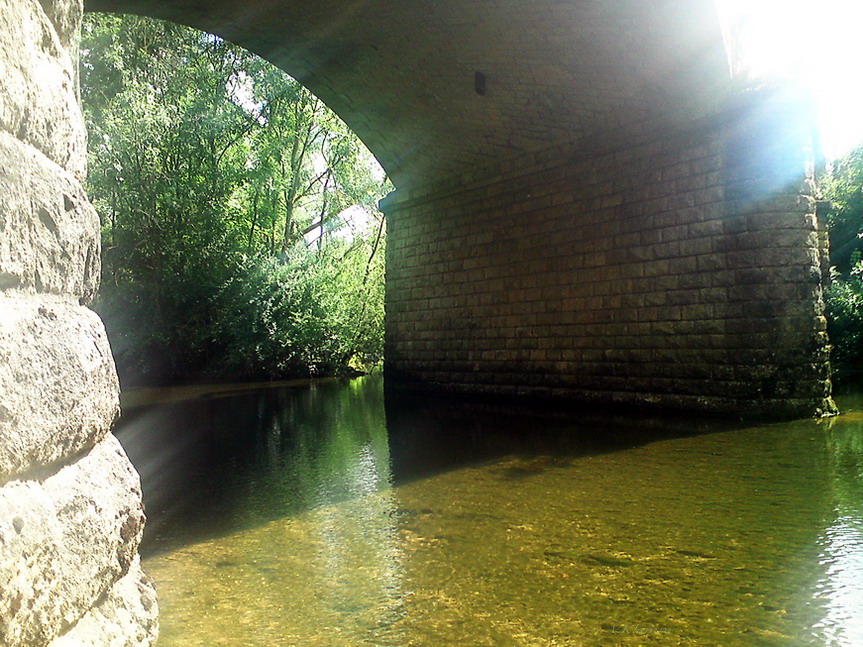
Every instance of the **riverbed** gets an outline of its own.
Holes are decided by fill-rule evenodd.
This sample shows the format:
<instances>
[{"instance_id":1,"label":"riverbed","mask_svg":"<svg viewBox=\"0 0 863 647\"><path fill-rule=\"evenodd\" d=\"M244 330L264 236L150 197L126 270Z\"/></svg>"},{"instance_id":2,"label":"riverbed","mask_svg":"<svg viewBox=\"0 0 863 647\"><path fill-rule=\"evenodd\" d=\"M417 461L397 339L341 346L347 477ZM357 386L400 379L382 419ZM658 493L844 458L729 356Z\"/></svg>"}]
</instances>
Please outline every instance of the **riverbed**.
<instances>
[{"instance_id":1,"label":"riverbed","mask_svg":"<svg viewBox=\"0 0 863 647\"><path fill-rule=\"evenodd\" d=\"M117 434L141 474L149 522L143 550L145 568L158 585L163 646L329 646L788 645L863 646L863 408L859 399L841 399L842 417L761 425L683 417L661 418L547 406L391 394L376 376L351 380L173 392L161 400L155 391L129 405Z\"/></svg>"}]
</instances>

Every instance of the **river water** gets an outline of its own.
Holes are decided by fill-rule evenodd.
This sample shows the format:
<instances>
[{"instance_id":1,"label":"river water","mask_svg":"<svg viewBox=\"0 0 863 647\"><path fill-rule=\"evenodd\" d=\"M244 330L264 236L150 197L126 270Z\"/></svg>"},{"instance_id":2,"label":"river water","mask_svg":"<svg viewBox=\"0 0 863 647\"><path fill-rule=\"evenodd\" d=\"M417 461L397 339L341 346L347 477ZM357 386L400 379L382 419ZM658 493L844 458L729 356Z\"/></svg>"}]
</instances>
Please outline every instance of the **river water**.
<instances>
[{"instance_id":1,"label":"river water","mask_svg":"<svg viewBox=\"0 0 863 647\"><path fill-rule=\"evenodd\" d=\"M839 401L846 414L832 419L757 426L680 418L664 420L424 397L385 396L380 377L343 382L131 393L118 436L142 475L149 522L143 550L145 568L155 580L160 597L162 646L423 646L703 645L732 646L863 645L863 401Z\"/></svg>"}]
</instances>

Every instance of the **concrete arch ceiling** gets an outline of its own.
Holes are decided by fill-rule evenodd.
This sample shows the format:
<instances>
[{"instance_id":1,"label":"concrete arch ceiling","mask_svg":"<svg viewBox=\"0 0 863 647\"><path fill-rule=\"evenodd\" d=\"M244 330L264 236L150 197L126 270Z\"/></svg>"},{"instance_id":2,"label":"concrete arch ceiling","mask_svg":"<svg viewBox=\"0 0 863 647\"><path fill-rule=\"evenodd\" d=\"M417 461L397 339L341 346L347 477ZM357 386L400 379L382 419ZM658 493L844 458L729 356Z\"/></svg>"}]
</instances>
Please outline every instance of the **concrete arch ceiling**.
<instances>
[{"instance_id":1,"label":"concrete arch ceiling","mask_svg":"<svg viewBox=\"0 0 863 647\"><path fill-rule=\"evenodd\" d=\"M399 188L425 184L473 170L507 158L596 135L702 116L714 108L730 77L714 0L314 0L86 0L86 10L134 13L195 26L246 47L285 70L313 91L347 122L374 153Z\"/></svg>"}]
</instances>

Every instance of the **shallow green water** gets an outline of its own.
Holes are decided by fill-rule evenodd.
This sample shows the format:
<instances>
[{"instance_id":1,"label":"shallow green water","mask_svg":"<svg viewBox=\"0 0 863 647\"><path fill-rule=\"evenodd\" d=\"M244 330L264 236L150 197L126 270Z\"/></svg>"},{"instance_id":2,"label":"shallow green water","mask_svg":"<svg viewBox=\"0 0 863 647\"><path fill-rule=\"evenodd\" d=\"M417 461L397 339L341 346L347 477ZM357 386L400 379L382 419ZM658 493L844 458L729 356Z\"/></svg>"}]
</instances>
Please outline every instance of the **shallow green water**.
<instances>
[{"instance_id":1,"label":"shallow green water","mask_svg":"<svg viewBox=\"0 0 863 647\"><path fill-rule=\"evenodd\" d=\"M579 414L423 398L384 398L380 380L366 379L347 383L215 394L208 398L132 409L119 435L142 474L150 519L144 566L155 579L160 596L163 645L433 646L464 645L863 645L863 414L854 412L830 420L750 427L681 419L666 421Z\"/></svg>"}]
</instances>

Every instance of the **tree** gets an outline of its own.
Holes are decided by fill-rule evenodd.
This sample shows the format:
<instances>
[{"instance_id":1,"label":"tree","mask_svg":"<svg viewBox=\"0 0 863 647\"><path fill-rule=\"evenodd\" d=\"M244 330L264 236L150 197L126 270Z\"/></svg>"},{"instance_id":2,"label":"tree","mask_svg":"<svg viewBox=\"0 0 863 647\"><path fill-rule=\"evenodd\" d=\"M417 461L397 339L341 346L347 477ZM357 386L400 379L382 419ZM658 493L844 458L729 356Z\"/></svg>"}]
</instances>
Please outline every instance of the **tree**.
<instances>
[{"instance_id":1,"label":"tree","mask_svg":"<svg viewBox=\"0 0 863 647\"><path fill-rule=\"evenodd\" d=\"M82 96L90 137L90 194L103 218L103 291L96 306L105 319L121 370L127 379L136 373L148 381L207 377L272 377L344 370L348 363L380 357L383 291L370 302L352 274L382 282L380 240L384 222L373 206L388 191L388 183L356 136L314 96L288 76L248 52L212 35L149 19L90 14L85 21L82 49ZM340 216L349 205L361 205L378 225L348 241L331 234L339 229ZM370 327L360 335L343 327L343 318L349 310L356 325ZM320 233L311 247L305 237L314 229Z\"/></svg>"},{"instance_id":2,"label":"tree","mask_svg":"<svg viewBox=\"0 0 863 647\"><path fill-rule=\"evenodd\" d=\"M821 181L822 191L832 204L828 219L831 268L831 282L826 291L826 307L828 322L828 330L833 348L831 359L837 381L846 384L860 375L859 367L863 358L863 262L860 257L863 250L863 147L859 147L841 160L834 162Z\"/></svg>"},{"instance_id":3,"label":"tree","mask_svg":"<svg viewBox=\"0 0 863 647\"><path fill-rule=\"evenodd\" d=\"M833 163L832 168L821 180L822 189L833 204L828 217L831 265L843 274L847 274L855 265L863 251L863 147L859 147L844 158Z\"/></svg>"}]
</instances>

